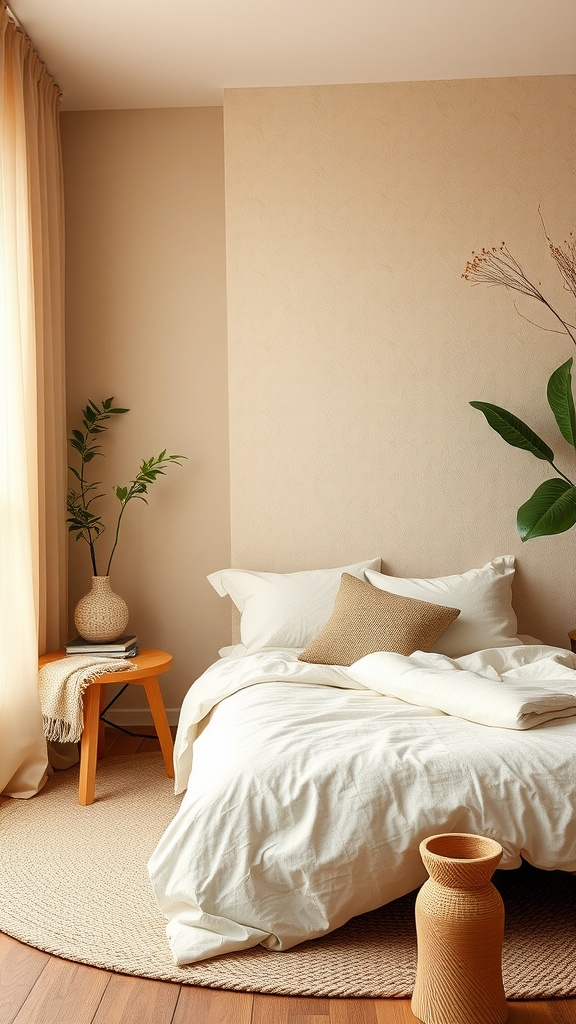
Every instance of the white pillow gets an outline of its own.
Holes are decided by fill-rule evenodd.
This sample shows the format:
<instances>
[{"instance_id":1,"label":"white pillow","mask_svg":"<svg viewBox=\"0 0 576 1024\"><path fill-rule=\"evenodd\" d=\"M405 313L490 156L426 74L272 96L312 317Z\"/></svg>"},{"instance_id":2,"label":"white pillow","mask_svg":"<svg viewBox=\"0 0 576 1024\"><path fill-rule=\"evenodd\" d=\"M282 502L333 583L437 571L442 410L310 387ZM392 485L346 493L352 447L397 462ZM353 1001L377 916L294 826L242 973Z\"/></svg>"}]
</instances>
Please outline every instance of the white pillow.
<instances>
[{"instance_id":1,"label":"white pillow","mask_svg":"<svg viewBox=\"0 0 576 1024\"><path fill-rule=\"evenodd\" d=\"M283 574L236 569L226 569L210 574L207 579L220 596L229 595L241 614L240 630L241 640L248 654L267 647L305 648L330 617L344 572L363 580L365 570L380 568L380 557L338 568L304 571Z\"/></svg>"},{"instance_id":2,"label":"white pillow","mask_svg":"<svg viewBox=\"0 0 576 1024\"><path fill-rule=\"evenodd\" d=\"M513 609L511 587L514 575L514 556L508 555L495 558L482 567L459 574L432 579L400 578L367 569L364 575L372 585L394 594L458 608L462 612L430 650L454 658L488 648L512 646L521 643L516 635L517 619Z\"/></svg>"}]
</instances>

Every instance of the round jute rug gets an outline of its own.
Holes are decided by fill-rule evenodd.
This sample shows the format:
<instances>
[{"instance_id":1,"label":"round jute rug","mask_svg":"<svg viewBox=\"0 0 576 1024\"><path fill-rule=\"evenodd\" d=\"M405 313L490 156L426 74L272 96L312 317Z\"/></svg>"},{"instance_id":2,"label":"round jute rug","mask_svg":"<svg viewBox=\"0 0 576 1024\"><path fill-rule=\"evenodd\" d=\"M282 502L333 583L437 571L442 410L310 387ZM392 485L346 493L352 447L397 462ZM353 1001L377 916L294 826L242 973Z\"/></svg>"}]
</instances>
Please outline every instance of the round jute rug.
<instances>
[{"instance_id":1,"label":"round jute rug","mask_svg":"<svg viewBox=\"0 0 576 1024\"><path fill-rule=\"evenodd\" d=\"M155 903L146 871L147 859L179 804L165 775L161 756L156 753L106 759L98 765L96 802L87 808L77 805L78 769L53 774L41 793L29 800L5 800L0 809L0 930L25 943L68 959L127 974L208 987L256 992L326 997L410 997L417 965L413 893L375 912L354 919L336 932L278 954L259 947L181 968L174 965L165 935L163 919ZM517 871L495 874L507 908L503 968L506 996L513 1000L576 996L576 878L560 872L540 872L526 866Z\"/></svg>"}]
</instances>

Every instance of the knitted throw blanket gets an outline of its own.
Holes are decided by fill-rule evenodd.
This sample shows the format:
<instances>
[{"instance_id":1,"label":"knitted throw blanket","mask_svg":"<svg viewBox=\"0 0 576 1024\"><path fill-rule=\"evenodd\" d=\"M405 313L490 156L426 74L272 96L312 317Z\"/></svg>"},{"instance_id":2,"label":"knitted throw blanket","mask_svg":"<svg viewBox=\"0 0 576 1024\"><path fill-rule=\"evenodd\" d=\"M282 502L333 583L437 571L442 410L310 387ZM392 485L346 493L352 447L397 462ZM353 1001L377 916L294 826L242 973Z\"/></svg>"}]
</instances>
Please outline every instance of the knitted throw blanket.
<instances>
[{"instance_id":1,"label":"knitted throw blanket","mask_svg":"<svg viewBox=\"0 0 576 1024\"><path fill-rule=\"evenodd\" d=\"M63 742L79 742L83 728L83 695L90 683L99 676L111 672L122 672L135 669L136 665L124 659L110 659L85 655L72 655L48 663L40 669L38 679L41 708L43 717L44 736L49 740Z\"/></svg>"}]
</instances>

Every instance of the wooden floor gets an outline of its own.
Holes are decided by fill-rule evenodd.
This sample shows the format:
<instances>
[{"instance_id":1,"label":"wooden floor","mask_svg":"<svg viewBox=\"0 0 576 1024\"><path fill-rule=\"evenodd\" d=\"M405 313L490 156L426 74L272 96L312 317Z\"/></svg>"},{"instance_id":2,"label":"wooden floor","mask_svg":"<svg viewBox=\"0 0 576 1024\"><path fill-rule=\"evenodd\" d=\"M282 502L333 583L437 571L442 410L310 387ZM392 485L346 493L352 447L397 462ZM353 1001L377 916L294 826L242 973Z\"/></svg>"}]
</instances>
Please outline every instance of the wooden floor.
<instances>
[{"instance_id":1,"label":"wooden floor","mask_svg":"<svg viewBox=\"0 0 576 1024\"><path fill-rule=\"evenodd\" d=\"M0 933L0 1024L416 1024L408 1000L326 999L256 995L190 987L115 974L63 960L22 944ZM552 1001L509 1004L509 1024L576 1024L576 1000ZM107 755L119 755L159 749L156 739L138 739L107 729ZM149 731L138 727L137 732Z\"/></svg>"}]
</instances>

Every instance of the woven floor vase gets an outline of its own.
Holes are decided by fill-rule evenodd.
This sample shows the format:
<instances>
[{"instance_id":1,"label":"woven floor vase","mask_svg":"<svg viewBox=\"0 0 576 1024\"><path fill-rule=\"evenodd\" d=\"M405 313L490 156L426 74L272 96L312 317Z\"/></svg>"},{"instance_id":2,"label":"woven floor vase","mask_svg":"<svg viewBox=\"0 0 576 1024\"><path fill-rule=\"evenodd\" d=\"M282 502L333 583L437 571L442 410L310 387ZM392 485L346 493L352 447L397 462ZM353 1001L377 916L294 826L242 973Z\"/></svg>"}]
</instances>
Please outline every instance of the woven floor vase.
<instances>
[{"instance_id":1,"label":"woven floor vase","mask_svg":"<svg viewBox=\"0 0 576 1024\"><path fill-rule=\"evenodd\" d=\"M79 635L85 640L97 643L111 642L119 638L125 631L129 616L128 608L124 599L112 591L109 576L93 576L91 590L77 603L74 614L74 622Z\"/></svg>"},{"instance_id":2,"label":"woven floor vase","mask_svg":"<svg viewBox=\"0 0 576 1024\"><path fill-rule=\"evenodd\" d=\"M502 948L504 928L504 908L502 898L490 880L502 856L502 847L494 840L474 835L454 833L429 837L420 844L420 854L430 877L422 886L416 899L417 971L411 1006L413 1014L426 1024L503 1024L508 1014L502 978Z\"/></svg>"}]
</instances>

